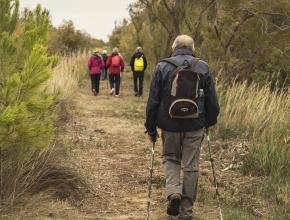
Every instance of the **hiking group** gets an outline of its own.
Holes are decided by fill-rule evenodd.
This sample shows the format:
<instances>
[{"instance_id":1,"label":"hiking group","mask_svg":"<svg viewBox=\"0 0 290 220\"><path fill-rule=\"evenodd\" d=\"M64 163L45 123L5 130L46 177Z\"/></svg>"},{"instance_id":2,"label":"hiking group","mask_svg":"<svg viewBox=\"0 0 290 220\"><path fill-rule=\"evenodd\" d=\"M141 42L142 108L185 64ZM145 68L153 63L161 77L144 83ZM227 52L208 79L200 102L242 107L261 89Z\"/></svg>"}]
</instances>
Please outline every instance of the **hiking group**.
<instances>
[{"instance_id":1,"label":"hiking group","mask_svg":"<svg viewBox=\"0 0 290 220\"><path fill-rule=\"evenodd\" d=\"M180 219L187 220L192 220L193 206L196 199L197 191L200 153L201 145L205 134L205 130L217 123L217 117L219 113L219 106L212 73L211 72L207 63L202 60L197 58L194 53L194 41L190 36L184 35L180 35L174 41L172 45L172 53L170 57L162 60L157 64L152 75L147 104L145 127L150 139L153 144L151 166L150 172L152 177L153 170L154 146L159 136L156 128L161 128L161 137L163 149L162 153L164 169L166 181L166 194L168 201L167 214L171 216L176 216ZM120 74L124 69L124 62L115 47L111 56L109 56L105 65L101 58L95 58L99 64L98 68L88 65L91 71L93 92L98 93L99 77L95 76L99 73L104 66L108 68L110 84L111 94L115 91L115 95L119 95L120 81ZM141 97L143 90L143 86L144 72L147 66L147 62L141 48L137 47L136 51L132 57L130 63L131 69L133 73L134 89L134 94ZM150 197L151 187L149 187L148 209L147 218L149 218L150 204ZM181 181L181 171L183 171L183 178Z\"/></svg>"},{"instance_id":2,"label":"hiking group","mask_svg":"<svg viewBox=\"0 0 290 220\"><path fill-rule=\"evenodd\" d=\"M124 71L125 64L123 59L120 53L118 48L114 48L110 56L107 56L107 52L105 49L100 56L98 49L94 51L88 61L88 67L91 79L91 83L93 95L98 95L99 91L100 79L104 80L109 79L110 90L109 93L111 95L115 94L116 97L118 97L120 93L121 75ZM135 52L132 57L130 63L131 69L133 73L134 91L134 96L142 96L143 92L143 87L144 73L147 67L147 61L141 47L137 47Z\"/></svg>"}]
</instances>

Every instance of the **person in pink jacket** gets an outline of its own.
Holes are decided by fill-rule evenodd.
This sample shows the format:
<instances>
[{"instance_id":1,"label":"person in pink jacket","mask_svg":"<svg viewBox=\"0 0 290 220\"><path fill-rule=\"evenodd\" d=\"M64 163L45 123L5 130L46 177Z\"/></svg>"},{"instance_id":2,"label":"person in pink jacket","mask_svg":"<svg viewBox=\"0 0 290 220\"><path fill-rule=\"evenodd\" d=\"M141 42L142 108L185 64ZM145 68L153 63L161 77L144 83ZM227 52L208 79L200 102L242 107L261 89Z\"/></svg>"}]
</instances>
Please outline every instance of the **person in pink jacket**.
<instances>
[{"instance_id":1,"label":"person in pink jacket","mask_svg":"<svg viewBox=\"0 0 290 220\"><path fill-rule=\"evenodd\" d=\"M93 95L98 95L99 91L100 78L102 69L106 66L105 65L100 55L99 56L99 51L95 50L90 58L89 57L88 64L88 68L90 73L92 89Z\"/></svg>"}]
</instances>

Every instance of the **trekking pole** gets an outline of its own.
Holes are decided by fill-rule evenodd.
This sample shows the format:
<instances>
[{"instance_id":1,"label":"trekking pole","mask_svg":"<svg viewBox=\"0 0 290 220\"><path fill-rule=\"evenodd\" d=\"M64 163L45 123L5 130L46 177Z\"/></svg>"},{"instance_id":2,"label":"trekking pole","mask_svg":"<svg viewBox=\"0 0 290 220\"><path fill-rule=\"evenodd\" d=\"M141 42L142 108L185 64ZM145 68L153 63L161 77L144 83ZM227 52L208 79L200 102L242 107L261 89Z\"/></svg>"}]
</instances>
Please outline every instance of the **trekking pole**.
<instances>
[{"instance_id":1,"label":"trekking pole","mask_svg":"<svg viewBox=\"0 0 290 220\"><path fill-rule=\"evenodd\" d=\"M209 133L208 129L206 129L207 141L208 148L209 152L209 159L211 163L212 173L214 179L215 191L216 191L215 194L217 200L217 204L219 209L220 220L223 220L222 210L221 208L220 195L218 190L218 186L215 170L214 165L214 161L212 157L210 143Z\"/></svg>"},{"instance_id":2,"label":"trekking pole","mask_svg":"<svg viewBox=\"0 0 290 220\"><path fill-rule=\"evenodd\" d=\"M147 215L146 220L149 220L150 214L151 198L152 185L153 171L154 162L155 148L155 141L152 145L151 150L151 158L149 172L148 186L148 190L147 207Z\"/></svg>"}]
</instances>

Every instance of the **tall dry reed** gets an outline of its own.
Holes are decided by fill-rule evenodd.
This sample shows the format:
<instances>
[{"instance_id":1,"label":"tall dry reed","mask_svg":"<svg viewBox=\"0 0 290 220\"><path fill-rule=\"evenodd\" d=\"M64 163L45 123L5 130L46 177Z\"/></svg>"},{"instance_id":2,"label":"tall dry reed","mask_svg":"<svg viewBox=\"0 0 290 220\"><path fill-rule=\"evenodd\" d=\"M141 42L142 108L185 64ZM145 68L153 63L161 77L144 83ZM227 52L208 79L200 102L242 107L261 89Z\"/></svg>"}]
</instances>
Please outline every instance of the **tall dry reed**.
<instances>
[{"instance_id":1,"label":"tall dry reed","mask_svg":"<svg viewBox=\"0 0 290 220\"><path fill-rule=\"evenodd\" d=\"M55 95L60 95L62 99L63 98L67 98L71 96L71 93L77 89L80 81L82 78L87 72L86 67L88 55L87 52L79 52L77 53L71 54L60 58L60 62L59 63L54 70L54 73L52 78L48 83L50 92Z\"/></svg>"},{"instance_id":2,"label":"tall dry reed","mask_svg":"<svg viewBox=\"0 0 290 220\"><path fill-rule=\"evenodd\" d=\"M274 184L288 188L282 193L290 195L290 142L290 96L289 91L283 92L276 90L271 90L270 86L260 86L256 84L247 85L246 81L242 83L235 82L229 86L225 86L223 82L218 82L217 85L221 107L221 113L219 118L219 122L216 129L217 135L223 138L244 138L250 141L251 145L250 150L245 162L244 171L248 173L254 173L258 175L269 175L274 182ZM286 202L290 202L289 198Z\"/></svg>"}]
</instances>

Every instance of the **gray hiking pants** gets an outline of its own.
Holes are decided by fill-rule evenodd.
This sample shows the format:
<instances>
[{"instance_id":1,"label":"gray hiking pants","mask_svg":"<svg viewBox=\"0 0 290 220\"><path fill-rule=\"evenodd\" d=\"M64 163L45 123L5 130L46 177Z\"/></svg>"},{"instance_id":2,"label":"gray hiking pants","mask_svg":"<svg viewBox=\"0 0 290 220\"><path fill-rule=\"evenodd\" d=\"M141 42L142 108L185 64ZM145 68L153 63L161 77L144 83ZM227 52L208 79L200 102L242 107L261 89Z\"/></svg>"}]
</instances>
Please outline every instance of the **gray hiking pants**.
<instances>
[{"instance_id":1,"label":"gray hiking pants","mask_svg":"<svg viewBox=\"0 0 290 220\"><path fill-rule=\"evenodd\" d=\"M192 211L193 205L196 199L198 179L199 160L201 144L203 139L204 133L203 128L195 131L182 133L178 133L172 132L162 131L163 153L163 160L166 179L166 191L168 198L171 194L178 193L182 195L180 210L180 216L184 217L188 216L192 216ZM180 180L181 168L181 161L183 166L183 180L182 185Z\"/></svg>"}]
</instances>

